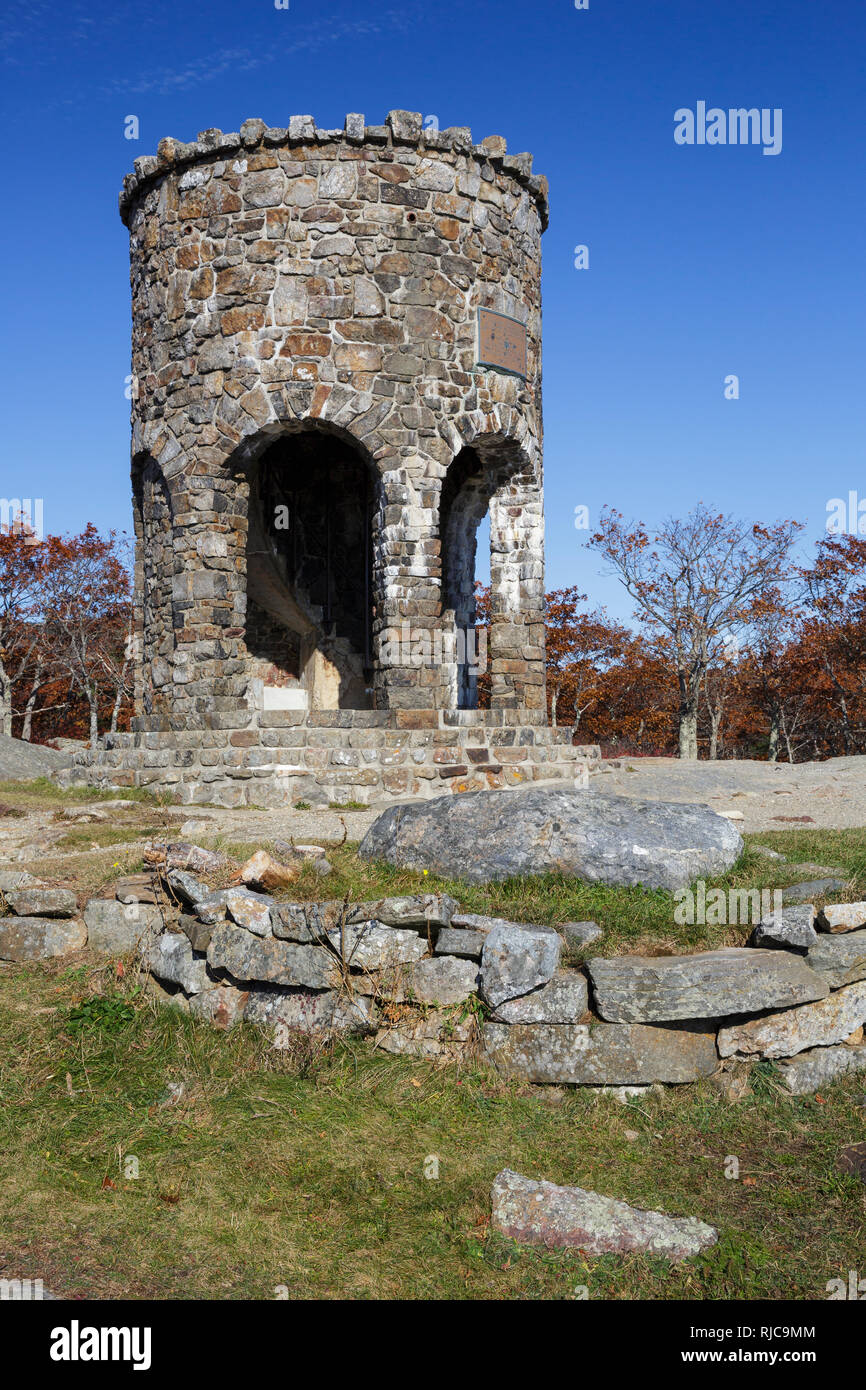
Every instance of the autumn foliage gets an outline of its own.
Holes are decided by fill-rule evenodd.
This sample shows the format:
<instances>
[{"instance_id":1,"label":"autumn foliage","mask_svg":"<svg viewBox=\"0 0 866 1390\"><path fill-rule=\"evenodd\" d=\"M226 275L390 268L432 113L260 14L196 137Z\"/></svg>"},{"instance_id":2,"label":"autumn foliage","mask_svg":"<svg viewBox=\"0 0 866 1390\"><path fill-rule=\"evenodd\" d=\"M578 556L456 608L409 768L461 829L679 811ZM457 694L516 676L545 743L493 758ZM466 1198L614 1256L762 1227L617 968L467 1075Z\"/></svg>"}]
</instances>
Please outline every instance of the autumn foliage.
<instances>
[{"instance_id":1,"label":"autumn foliage","mask_svg":"<svg viewBox=\"0 0 866 1390\"><path fill-rule=\"evenodd\" d=\"M789 549L798 529L792 522L769 528L739 527L703 512L699 526L671 522L676 560L661 578L650 571L652 542L641 527L637 539L609 531L607 536L639 574L630 591L636 599L636 625L633 629L588 606L586 597L572 586L546 595L548 711L551 723L570 727L577 743L599 743L607 755L682 755L683 705L694 713L695 753L703 758L811 759L866 752L866 537L828 534L818 542L811 564L794 564ZM487 612L486 591L479 590L479 616ZM695 554L700 562L690 575L684 572ZM640 606L639 592L655 611Z\"/></svg>"},{"instance_id":2,"label":"autumn foliage","mask_svg":"<svg viewBox=\"0 0 866 1390\"><path fill-rule=\"evenodd\" d=\"M124 538L112 532L105 538L90 524L77 536L40 538L20 519L0 529L0 732L43 743L62 736L94 741L101 732L128 727L132 698L132 603L129 559Z\"/></svg>"}]
</instances>

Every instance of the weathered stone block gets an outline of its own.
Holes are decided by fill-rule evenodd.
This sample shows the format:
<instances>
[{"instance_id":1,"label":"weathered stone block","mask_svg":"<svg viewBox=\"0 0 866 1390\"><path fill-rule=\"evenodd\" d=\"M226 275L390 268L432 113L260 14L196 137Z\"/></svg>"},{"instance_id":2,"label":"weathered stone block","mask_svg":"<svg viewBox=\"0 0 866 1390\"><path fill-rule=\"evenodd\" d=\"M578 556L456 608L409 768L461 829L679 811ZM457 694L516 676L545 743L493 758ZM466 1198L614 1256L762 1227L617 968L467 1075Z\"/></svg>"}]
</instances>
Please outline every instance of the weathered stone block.
<instances>
[{"instance_id":1,"label":"weathered stone block","mask_svg":"<svg viewBox=\"0 0 866 1390\"><path fill-rule=\"evenodd\" d=\"M0 960L17 961L37 960L65 955L83 949L87 941L87 928L79 918L0 917Z\"/></svg>"},{"instance_id":2,"label":"weathered stone block","mask_svg":"<svg viewBox=\"0 0 866 1390\"><path fill-rule=\"evenodd\" d=\"M728 1015L787 1007L824 998L829 991L826 982L799 956L783 951L763 951L747 948L727 948L688 956L592 958L587 965L599 1014L608 1021L624 1023L720 1018Z\"/></svg>"},{"instance_id":3,"label":"weathered stone block","mask_svg":"<svg viewBox=\"0 0 866 1390\"><path fill-rule=\"evenodd\" d=\"M516 1024L488 1023L482 1030L487 1057L503 1073L529 1082L613 1086L690 1082L713 1072L719 1064L714 1034L639 1025L596 1024L592 1025Z\"/></svg>"}]
</instances>

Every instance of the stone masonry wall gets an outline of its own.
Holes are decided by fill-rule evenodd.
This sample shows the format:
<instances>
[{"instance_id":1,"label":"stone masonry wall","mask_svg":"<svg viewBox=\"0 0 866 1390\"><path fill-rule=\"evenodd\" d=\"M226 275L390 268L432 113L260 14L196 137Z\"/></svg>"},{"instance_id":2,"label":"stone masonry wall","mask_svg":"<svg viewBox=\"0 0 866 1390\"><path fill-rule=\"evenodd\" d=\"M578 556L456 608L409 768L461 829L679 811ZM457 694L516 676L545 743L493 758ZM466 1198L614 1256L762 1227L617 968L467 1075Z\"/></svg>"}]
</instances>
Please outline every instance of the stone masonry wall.
<instances>
[{"instance_id":1,"label":"stone masonry wall","mask_svg":"<svg viewBox=\"0 0 866 1390\"><path fill-rule=\"evenodd\" d=\"M250 727L201 731L141 732L106 736L102 750L76 752L71 779L84 779L97 786L126 785L173 793L182 804L282 806L300 800L316 806L354 801L366 804L394 798L419 798L584 776L583 769L601 759L597 746L574 747L569 730L504 722L511 711L339 711L261 710Z\"/></svg>"},{"instance_id":2,"label":"stone masonry wall","mask_svg":"<svg viewBox=\"0 0 866 1390\"><path fill-rule=\"evenodd\" d=\"M166 718L175 733L209 732L215 750L221 730L235 735L238 714L252 733L256 719L244 638L249 482L267 446L292 431L317 430L354 446L373 479L373 683L375 710L453 708L458 680L447 664L432 669L382 658L388 632L408 618L416 628L454 628L455 615L442 604L440 495L451 464L468 445L477 453L476 475L491 517L492 626L489 652L493 710L522 710L533 722L544 720L540 238L547 221L547 181L533 175L530 154L509 155L500 136L474 144L469 130L423 131L420 114L393 110L382 127L351 114L342 130L322 130L307 116L292 117L287 129L248 119L236 134L207 130L192 144L167 139L125 179L119 209L130 231L133 314L133 456L140 621L139 716ZM521 320L527 332L527 378L477 365L476 321L481 307Z\"/></svg>"}]
</instances>

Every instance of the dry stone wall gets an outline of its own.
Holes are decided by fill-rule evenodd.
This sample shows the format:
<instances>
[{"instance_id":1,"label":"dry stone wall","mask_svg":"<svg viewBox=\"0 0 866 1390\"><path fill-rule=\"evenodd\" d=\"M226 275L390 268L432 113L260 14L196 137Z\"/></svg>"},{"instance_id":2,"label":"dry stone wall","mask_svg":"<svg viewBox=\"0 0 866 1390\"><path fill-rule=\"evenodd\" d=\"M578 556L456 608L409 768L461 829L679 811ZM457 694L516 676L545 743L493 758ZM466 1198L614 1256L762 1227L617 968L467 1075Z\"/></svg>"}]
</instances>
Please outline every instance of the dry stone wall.
<instances>
[{"instance_id":1,"label":"dry stone wall","mask_svg":"<svg viewBox=\"0 0 866 1390\"><path fill-rule=\"evenodd\" d=\"M527 1082L620 1088L683 1083L710 1077L729 1098L741 1098L748 1086L747 1067L756 1060L772 1062L784 1087L803 1095L849 1073L866 1071L866 903L849 903L829 918L811 908L816 941L806 947L780 944L771 950L754 944L686 955L604 957L593 953L600 933L590 923L538 926L463 912L453 897L431 892L353 903L337 899L295 901L288 896L304 862L326 879L330 868L322 848L298 845L294 864L282 864L260 851L236 872L222 854L188 844L153 846L154 876L140 875L116 885L116 898L91 898L79 919L75 895L15 871L0 875L0 960L24 961L76 953L85 947L113 955L140 952L160 996L224 1028L243 1021L272 1028L276 1047L289 1047L303 1035L367 1034L386 1052L456 1061L483 1060L504 1074Z\"/></svg>"}]
</instances>

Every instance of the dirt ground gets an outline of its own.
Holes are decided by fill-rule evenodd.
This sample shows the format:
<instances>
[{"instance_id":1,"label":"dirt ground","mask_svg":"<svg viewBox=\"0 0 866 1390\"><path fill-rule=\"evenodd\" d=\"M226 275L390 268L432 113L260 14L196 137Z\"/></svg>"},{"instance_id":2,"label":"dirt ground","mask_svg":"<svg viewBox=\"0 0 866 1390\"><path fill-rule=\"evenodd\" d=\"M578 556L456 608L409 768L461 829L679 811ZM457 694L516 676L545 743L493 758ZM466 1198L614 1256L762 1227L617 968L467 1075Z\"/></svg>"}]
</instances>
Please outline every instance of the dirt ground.
<instances>
[{"instance_id":1,"label":"dirt ground","mask_svg":"<svg viewBox=\"0 0 866 1390\"><path fill-rule=\"evenodd\" d=\"M624 758L605 761L590 778L590 785L603 791L639 798L703 804L731 817L742 832L791 828L842 829L866 825L866 757L843 757L821 762L792 765L750 761L685 763L669 758ZM30 809L21 817L0 819L0 865L31 864L41 856L57 857L99 851L102 856L116 856L138 844L157 816L141 803L124 803L122 791L107 813L105 801L92 803L98 817L89 835L86 803L67 808L61 820L56 805ZM359 840L382 809L381 805L360 810L230 809L215 807L174 807L161 813L163 832L173 837L250 844L293 839L299 843L328 843ZM119 833L128 824L129 832L106 846L103 834L107 818ZM78 844L69 844L70 830L78 836Z\"/></svg>"}]
</instances>

